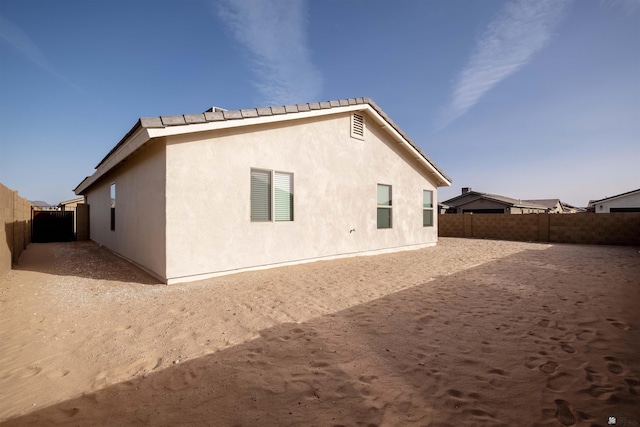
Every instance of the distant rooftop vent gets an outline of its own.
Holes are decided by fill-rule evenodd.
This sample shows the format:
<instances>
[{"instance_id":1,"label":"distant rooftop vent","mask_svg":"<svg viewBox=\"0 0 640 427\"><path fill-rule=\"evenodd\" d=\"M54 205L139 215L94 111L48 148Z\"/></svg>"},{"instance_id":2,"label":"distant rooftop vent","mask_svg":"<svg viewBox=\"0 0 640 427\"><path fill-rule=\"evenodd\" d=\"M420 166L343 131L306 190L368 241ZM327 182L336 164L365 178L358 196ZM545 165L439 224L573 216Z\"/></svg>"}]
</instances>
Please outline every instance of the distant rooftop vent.
<instances>
[{"instance_id":1,"label":"distant rooftop vent","mask_svg":"<svg viewBox=\"0 0 640 427\"><path fill-rule=\"evenodd\" d=\"M462 190L462 195L463 195L472 191L472 188L470 187L463 187Z\"/></svg>"},{"instance_id":2,"label":"distant rooftop vent","mask_svg":"<svg viewBox=\"0 0 640 427\"><path fill-rule=\"evenodd\" d=\"M224 109L214 106L212 106L212 107L205 111L206 112L221 112L226 111L228 110Z\"/></svg>"}]
</instances>

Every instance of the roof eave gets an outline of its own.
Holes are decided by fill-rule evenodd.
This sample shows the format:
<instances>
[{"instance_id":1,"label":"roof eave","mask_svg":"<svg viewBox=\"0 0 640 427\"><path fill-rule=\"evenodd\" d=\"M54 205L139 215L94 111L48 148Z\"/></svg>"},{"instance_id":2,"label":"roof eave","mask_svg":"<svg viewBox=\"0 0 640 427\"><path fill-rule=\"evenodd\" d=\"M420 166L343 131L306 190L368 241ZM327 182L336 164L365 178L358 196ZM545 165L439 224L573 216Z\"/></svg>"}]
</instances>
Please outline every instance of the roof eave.
<instances>
[{"instance_id":1,"label":"roof eave","mask_svg":"<svg viewBox=\"0 0 640 427\"><path fill-rule=\"evenodd\" d=\"M637 190L631 190L631 191L612 196L605 198L602 199L589 201L589 205L593 204L594 205L598 203L599 203L612 200L617 198L622 197L628 196L640 191L640 189L635 189Z\"/></svg>"},{"instance_id":2,"label":"roof eave","mask_svg":"<svg viewBox=\"0 0 640 427\"><path fill-rule=\"evenodd\" d=\"M307 118L353 111L365 111L376 120L381 127L405 147L405 148L434 179L438 187L451 185L452 181L370 98L351 98L341 100L315 103L299 104L286 106L226 111L211 111L199 114L176 116L165 116L150 118L141 118L99 163L94 174L84 179L74 190L75 194L81 195L104 175L151 139L182 134L209 131L237 127Z\"/></svg>"}]
</instances>

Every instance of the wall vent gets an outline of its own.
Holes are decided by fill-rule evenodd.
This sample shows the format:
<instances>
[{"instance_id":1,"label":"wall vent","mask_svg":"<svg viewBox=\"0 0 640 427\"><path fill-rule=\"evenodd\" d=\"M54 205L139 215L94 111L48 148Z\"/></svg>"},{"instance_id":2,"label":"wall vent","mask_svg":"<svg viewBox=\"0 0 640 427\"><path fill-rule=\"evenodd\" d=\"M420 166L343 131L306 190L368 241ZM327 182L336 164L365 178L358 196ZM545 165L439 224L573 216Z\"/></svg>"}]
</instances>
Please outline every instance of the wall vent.
<instances>
[{"instance_id":1,"label":"wall vent","mask_svg":"<svg viewBox=\"0 0 640 427\"><path fill-rule=\"evenodd\" d=\"M357 113L353 113L351 117L351 137L359 139L364 140L365 125L364 116Z\"/></svg>"}]
</instances>

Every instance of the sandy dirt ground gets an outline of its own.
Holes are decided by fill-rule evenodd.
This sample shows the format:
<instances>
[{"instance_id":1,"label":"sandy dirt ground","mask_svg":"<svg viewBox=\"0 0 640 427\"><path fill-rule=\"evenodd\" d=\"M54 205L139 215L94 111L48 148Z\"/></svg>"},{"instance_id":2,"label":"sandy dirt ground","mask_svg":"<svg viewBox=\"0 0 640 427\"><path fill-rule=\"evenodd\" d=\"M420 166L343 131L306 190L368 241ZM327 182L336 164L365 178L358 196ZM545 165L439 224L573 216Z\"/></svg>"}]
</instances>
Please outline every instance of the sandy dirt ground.
<instances>
[{"instance_id":1,"label":"sandy dirt ground","mask_svg":"<svg viewBox=\"0 0 640 427\"><path fill-rule=\"evenodd\" d=\"M565 425L608 426L616 416L616 425L640 425L640 248L601 246L555 245L443 238L437 247L391 254L326 261L233 275L186 284L166 286L91 242L31 244L21 257L19 265L0 281L0 425L60 425L367 426L560 426Z\"/></svg>"}]
</instances>

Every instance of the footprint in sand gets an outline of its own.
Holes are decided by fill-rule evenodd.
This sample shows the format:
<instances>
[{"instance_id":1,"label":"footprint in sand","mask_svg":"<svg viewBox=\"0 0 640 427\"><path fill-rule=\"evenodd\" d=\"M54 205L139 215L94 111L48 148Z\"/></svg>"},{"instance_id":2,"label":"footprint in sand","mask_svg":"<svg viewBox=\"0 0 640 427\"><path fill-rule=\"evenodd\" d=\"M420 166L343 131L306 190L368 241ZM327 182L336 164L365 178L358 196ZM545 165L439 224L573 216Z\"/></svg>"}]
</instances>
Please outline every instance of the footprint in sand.
<instances>
[{"instance_id":1,"label":"footprint in sand","mask_svg":"<svg viewBox=\"0 0 640 427\"><path fill-rule=\"evenodd\" d=\"M629 390L629 393L633 395L637 395L639 394L637 389L640 384L640 382L634 379L630 378L625 378L624 381L627 385Z\"/></svg>"},{"instance_id":2,"label":"footprint in sand","mask_svg":"<svg viewBox=\"0 0 640 427\"><path fill-rule=\"evenodd\" d=\"M535 356L530 356L528 362L525 363L525 366L530 369L535 369L535 368L540 366L538 362L539 360L539 358Z\"/></svg>"},{"instance_id":3,"label":"footprint in sand","mask_svg":"<svg viewBox=\"0 0 640 427\"><path fill-rule=\"evenodd\" d=\"M542 365L540 365L539 369L544 373L550 375L554 373L559 365L555 362L551 361L548 361Z\"/></svg>"},{"instance_id":4,"label":"footprint in sand","mask_svg":"<svg viewBox=\"0 0 640 427\"><path fill-rule=\"evenodd\" d=\"M70 372L69 370L59 369L60 370L56 370L49 372L46 374L47 378L54 379L58 379L67 376Z\"/></svg>"},{"instance_id":5,"label":"footprint in sand","mask_svg":"<svg viewBox=\"0 0 640 427\"><path fill-rule=\"evenodd\" d=\"M35 376L39 374L42 372L42 368L35 366L31 366L27 368L26 368L22 374L21 373L21 378L26 378Z\"/></svg>"},{"instance_id":6,"label":"footprint in sand","mask_svg":"<svg viewBox=\"0 0 640 427\"><path fill-rule=\"evenodd\" d=\"M80 411L80 409L75 407L74 408L66 409L61 409L62 412L69 417L73 417L79 413Z\"/></svg>"},{"instance_id":7,"label":"footprint in sand","mask_svg":"<svg viewBox=\"0 0 640 427\"><path fill-rule=\"evenodd\" d=\"M564 392L570 389L570 388L576 381L575 376L565 373L561 372L557 374L549 377L547 381L547 388L552 391L557 392Z\"/></svg>"},{"instance_id":8,"label":"footprint in sand","mask_svg":"<svg viewBox=\"0 0 640 427\"><path fill-rule=\"evenodd\" d=\"M557 405L556 417L559 422L565 426L569 426L574 425L577 421L569 405L565 400L558 399L553 402Z\"/></svg>"},{"instance_id":9,"label":"footprint in sand","mask_svg":"<svg viewBox=\"0 0 640 427\"><path fill-rule=\"evenodd\" d=\"M612 373L617 375L621 374L624 370L623 366L620 364L618 359L612 356L608 356L604 357L604 359L607 363L606 364L607 370Z\"/></svg>"},{"instance_id":10,"label":"footprint in sand","mask_svg":"<svg viewBox=\"0 0 640 427\"><path fill-rule=\"evenodd\" d=\"M606 320L610 322L612 326L622 330L627 330L631 329L630 325L622 321L619 321L615 319L611 318L607 318Z\"/></svg>"},{"instance_id":11,"label":"footprint in sand","mask_svg":"<svg viewBox=\"0 0 640 427\"><path fill-rule=\"evenodd\" d=\"M454 398L460 399L463 397L463 393L461 391L454 389L450 389L446 391L448 395Z\"/></svg>"},{"instance_id":12,"label":"footprint in sand","mask_svg":"<svg viewBox=\"0 0 640 427\"><path fill-rule=\"evenodd\" d=\"M542 327L548 327L550 323L550 321L546 319L545 319L538 321L538 325Z\"/></svg>"},{"instance_id":13,"label":"footprint in sand","mask_svg":"<svg viewBox=\"0 0 640 427\"><path fill-rule=\"evenodd\" d=\"M597 331L592 329L583 329L583 330L579 332L576 336L578 340L583 341L591 341L596 337L597 333Z\"/></svg>"},{"instance_id":14,"label":"footprint in sand","mask_svg":"<svg viewBox=\"0 0 640 427\"><path fill-rule=\"evenodd\" d=\"M570 344L562 342L561 345L561 349L567 353L568 353L572 354L576 352L575 348L570 345Z\"/></svg>"},{"instance_id":15,"label":"footprint in sand","mask_svg":"<svg viewBox=\"0 0 640 427\"><path fill-rule=\"evenodd\" d=\"M362 382L366 384L371 384L374 380L378 379L378 377L374 375L369 375L365 376L360 376L358 379Z\"/></svg>"}]
</instances>

